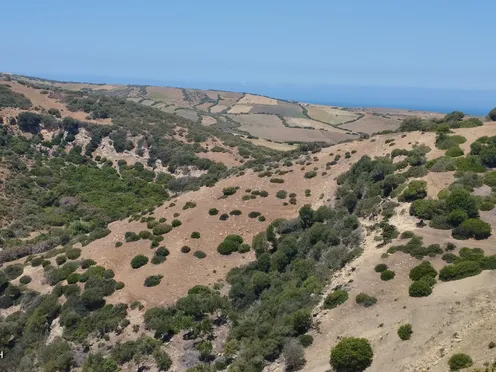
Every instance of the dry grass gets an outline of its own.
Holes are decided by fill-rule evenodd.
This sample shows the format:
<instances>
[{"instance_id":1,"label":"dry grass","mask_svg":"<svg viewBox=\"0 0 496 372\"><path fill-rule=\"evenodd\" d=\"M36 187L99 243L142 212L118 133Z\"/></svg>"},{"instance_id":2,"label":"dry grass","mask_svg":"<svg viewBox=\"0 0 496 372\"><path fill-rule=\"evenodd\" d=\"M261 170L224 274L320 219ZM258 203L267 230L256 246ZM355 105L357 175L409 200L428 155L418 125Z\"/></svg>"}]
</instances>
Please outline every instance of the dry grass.
<instances>
[{"instance_id":1,"label":"dry grass","mask_svg":"<svg viewBox=\"0 0 496 372\"><path fill-rule=\"evenodd\" d=\"M253 107L249 105L235 104L228 112L228 113L233 114L240 114L249 113L252 108Z\"/></svg>"},{"instance_id":2,"label":"dry grass","mask_svg":"<svg viewBox=\"0 0 496 372\"><path fill-rule=\"evenodd\" d=\"M316 129L329 130L327 131L343 133L342 132L342 130L333 127L332 125L328 124L324 124L324 123L309 119L303 118L299 118L285 117L285 119L289 126L294 127L298 127L302 128L309 127Z\"/></svg>"},{"instance_id":3,"label":"dry grass","mask_svg":"<svg viewBox=\"0 0 496 372\"><path fill-rule=\"evenodd\" d=\"M237 102L240 104L247 105L261 104L264 105L277 105L278 101L275 99L262 96L253 95L251 94L247 94Z\"/></svg>"},{"instance_id":4,"label":"dry grass","mask_svg":"<svg viewBox=\"0 0 496 372\"><path fill-rule=\"evenodd\" d=\"M177 88L163 87L158 87L150 86L146 88L147 94L152 100L159 101L163 101L181 107L188 107L189 103L184 100L183 93L181 89Z\"/></svg>"},{"instance_id":5,"label":"dry grass","mask_svg":"<svg viewBox=\"0 0 496 372\"><path fill-rule=\"evenodd\" d=\"M316 120L328 123L334 125L338 125L348 121L356 119L358 116L357 114L345 110L337 109L328 106L316 105L308 105L306 108L310 117Z\"/></svg>"},{"instance_id":6,"label":"dry grass","mask_svg":"<svg viewBox=\"0 0 496 372\"><path fill-rule=\"evenodd\" d=\"M216 119L212 117L208 116L202 116L201 123L202 125L207 126L213 125L213 124L217 123Z\"/></svg>"},{"instance_id":7,"label":"dry grass","mask_svg":"<svg viewBox=\"0 0 496 372\"><path fill-rule=\"evenodd\" d=\"M371 134L387 130L395 130L399 128L401 121L397 119L387 118L375 115L365 114L365 116L358 120L351 123L340 125L340 127L356 132L360 132L364 133Z\"/></svg>"},{"instance_id":8,"label":"dry grass","mask_svg":"<svg viewBox=\"0 0 496 372\"><path fill-rule=\"evenodd\" d=\"M273 149L279 151L290 151L295 149L299 146L295 145L291 145L286 143L281 143L270 141L267 140L262 138L255 139L247 138L243 138L246 140L258 146L262 146Z\"/></svg>"}]
</instances>

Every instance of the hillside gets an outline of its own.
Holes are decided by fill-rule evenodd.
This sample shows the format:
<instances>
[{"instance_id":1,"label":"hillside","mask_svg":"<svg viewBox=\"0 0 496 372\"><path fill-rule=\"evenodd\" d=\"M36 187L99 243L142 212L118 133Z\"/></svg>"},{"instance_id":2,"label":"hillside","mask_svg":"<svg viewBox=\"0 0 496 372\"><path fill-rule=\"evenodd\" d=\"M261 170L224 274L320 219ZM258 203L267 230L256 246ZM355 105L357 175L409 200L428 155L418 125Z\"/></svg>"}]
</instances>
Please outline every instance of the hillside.
<instances>
[{"instance_id":1,"label":"hillside","mask_svg":"<svg viewBox=\"0 0 496 372\"><path fill-rule=\"evenodd\" d=\"M496 264L495 211L496 122L469 118L458 112L442 116L393 110L349 109L302 104L247 94L167 88L63 83L3 74L0 84L0 248L0 348L5 352L0 367L6 371L134 371L138 370L205 371L329 371L329 352L346 337L367 338L374 356L357 362L351 355L333 353L335 371L448 371L448 359L459 352L469 355L472 361L458 357L471 370L494 365L494 284ZM397 333L399 326L410 324L413 332L402 340ZM284 124L272 132L277 120Z\"/></svg>"}]
</instances>

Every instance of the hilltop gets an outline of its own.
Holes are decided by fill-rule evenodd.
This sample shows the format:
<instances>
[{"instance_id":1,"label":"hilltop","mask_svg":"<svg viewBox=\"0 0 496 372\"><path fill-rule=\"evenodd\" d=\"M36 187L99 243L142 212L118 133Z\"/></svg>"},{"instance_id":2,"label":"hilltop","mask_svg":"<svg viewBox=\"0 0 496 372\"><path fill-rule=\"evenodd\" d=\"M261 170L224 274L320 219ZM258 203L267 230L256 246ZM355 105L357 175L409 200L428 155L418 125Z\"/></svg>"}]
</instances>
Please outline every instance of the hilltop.
<instances>
[{"instance_id":1,"label":"hilltop","mask_svg":"<svg viewBox=\"0 0 496 372\"><path fill-rule=\"evenodd\" d=\"M496 248L494 236L496 121L467 117L459 111L446 115L381 109L347 109L283 101L249 94L169 88L65 83L3 74L0 83L0 193L1 197L0 346L7 356L0 361L3 371L32 370L132 371L137 369L187 371L281 371L286 370L325 371L329 369L329 352L345 337L367 338L374 355L367 371L448 371L448 361L456 352L470 355L473 368L494 363L492 326L496 326L493 304ZM403 340L397 333L399 326L411 324L413 333ZM309 127L314 129L291 128L291 123ZM277 119L283 124L274 130Z\"/></svg>"}]
</instances>

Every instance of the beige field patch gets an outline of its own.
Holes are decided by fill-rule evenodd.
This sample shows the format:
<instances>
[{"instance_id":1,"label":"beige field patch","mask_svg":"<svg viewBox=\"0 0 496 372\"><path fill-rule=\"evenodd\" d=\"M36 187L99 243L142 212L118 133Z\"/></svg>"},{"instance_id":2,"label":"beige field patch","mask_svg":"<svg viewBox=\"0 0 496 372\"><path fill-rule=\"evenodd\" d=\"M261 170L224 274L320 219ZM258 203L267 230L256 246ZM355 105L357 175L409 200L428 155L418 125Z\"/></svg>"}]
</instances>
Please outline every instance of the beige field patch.
<instances>
[{"instance_id":1,"label":"beige field patch","mask_svg":"<svg viewBox=\"0 0 496 372\"><path fill-rule=\"evenodd\" d=\"M330 124L337 125L353 120L357 119L358 115L354 113L345 110L337 109L327 106L308 105L307 107L308 115L312 118L316 120L325 122Z\"/></svg>"},{"instance_id":2,"label":"beige field patch","mask_svg":"<svg viewBox=\"0 0 496 372\"><path fill-rule=\"evenodd\" d=\"M281 151L290 151L298 148L298 146L296 145L292 145L285 143L280 143L266 140L262 138L252 139L254 138L245 138L245 140L250 142L258 146L263 146L274 150Z\"/></svg>"},{"instance_id":3,"label":"beige field patch","mask_svg":"<svg viewBox=\"0 0 496 372\"><path fill-rule=\"evenodd\" d=\"M217 123L216 119L212 117L208 116L202 116L201 123L202 125L207 126L213 125L213 124Z\"/></svg>"},{"instance_id":4,"label":"beige field patch","mask_svg":"<svg viewBox=\"0 0 496 372\"><path fill-rule=\"evenodd\" d=\"M146 88L147 94L152 100L158 101L162 101L182 107L186 107L190 104L184 100L182 89L177 88L163 87L154 87L150 86Z\"/></svg>"},{"instance_id":5,"label":"beige field patch","mask_svg":"<svg viewBox=\"0 0 496 372\"><path fill-rule=\"evenodd\" d=\"M256 114L243 114L239 115L228 115L231 119L241 124L238 129L249 133L254 136L280 142L290 142L294 141L301 142L306 142L321 141L335 143L343 141L347 139L352 139L358 137L351 136L344 131L328 132L330 131L298 128L291 128L285 127L279 117L274 115Z\"/></svg>"},{"instance_id":6,"label":"beige field patch","mask_svg":"<svg viewBox=\"0 0 496 372\"><path fill-rule=\"evenodd\" d=\"M261 96L247 94L237 102L239 103L237 104L246 105L253 105L257 104L270 105L277 105L278 103L279 102L275 99Z\"/></svg>"},{"instance_id":7,"label":"beige field patch","mask_svg":"<svg viewBox=\"0 0 496 372\"><path fill-rule=\"evenodd\" d=\"M288 125L292 127L308 128L309 127L316 129L320 129L329 131L334 132L343 132L342 130L335 128L331 125L329 124L325 124L314 120L303 118L284 117Z\"/></svg>"},{"instance_id":8,"label":"beige field patch","mask_svg":"<svg viewBox=\"0 0 496 372\"><path fill-rule=\"evenodd\" d=\"M218 104L210 108L210 112L214 113L218 113L222 111L227 109L229 107L224 105Z\"/></svg>"},{"instance_id":9,"label":"beige field patch","mask_svg":"<svg viewBox=\"0 0 496 372\"><path fill-rule=\"evenodd\" d=\"M341 125L340 127L356 132L360 132L369 134L376 133L387 130L395 130L399 128L401 122L400 120L374 115L367 114L362 118L353 122Z\"/></svg>"},{"instance_id":10,"label":"beige field patch","mask_svg":"<svg viewBox=\"0 0 496 372\"><path fill-rule=\"evenodd\" d=\"M232 114L249 113L252 108L252 106L248 105L237 104L231 108L228 112L228 113Z\"/></svg>"}]
</instances>

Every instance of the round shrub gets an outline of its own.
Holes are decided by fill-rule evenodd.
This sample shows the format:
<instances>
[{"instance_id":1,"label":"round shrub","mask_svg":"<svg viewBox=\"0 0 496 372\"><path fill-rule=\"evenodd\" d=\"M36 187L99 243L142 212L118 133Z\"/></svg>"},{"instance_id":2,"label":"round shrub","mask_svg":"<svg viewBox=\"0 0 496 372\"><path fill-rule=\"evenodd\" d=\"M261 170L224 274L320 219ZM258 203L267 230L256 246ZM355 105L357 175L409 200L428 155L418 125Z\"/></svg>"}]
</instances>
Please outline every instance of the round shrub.
<instances>
[{"instance_id":1,"label":"round shrub","mask_svg":"<svg viewBox=\"0 0 496 372\"><path fill-rule=\"evenodd\" d=\"M119 241L115 243L115 247L120 247L124 244L123 243Z\"/></svg>"},{"instance_id":2,"label":"round shrub","mask_svg":"<svg viewBox=\"0 0 496 372\"><path fill-rule=\"evenodd\" d=\"M200 235L201 236L199 232L195 231L191 233L191 238L194 239L200 239Z\"/></svg>"},{"instance_id":3,"label":"round shrub","mask_svg":"<svg viewBox=\"0 0 496 372\"><path fill-rule=\"evenodd\" d=\"M152 231L154 235L161 235L166 234L172 230L172 226L167 224L160 224L156 226L155 226Z\"/></svg>"},{"instance_id":4,"label":"round shrub","mask_svg":"<svg viewBox=\"0 0 496 372\"><path fill-rule=\"evenodd\" d=\"M135 256L131 261L131 266L133 269L137 269L147 264L148 262L148 258L145 256L140 254L140 255Z\"/></svg>"},{"instance_id":5,"label":"round shrub","mask_svg":"<svg viewBox=\"0 0 496 372\"><path fill-rule=\"evenodd\" d=\"M112 269L108 269L103 272L103 277L106 279L110 279L114 278L115 274L113 270Z\"/></svg>"},{"instance_id":6,"label":"round shrub","mask_svg":"<svg viewBox=\"0 0 496 372\"><path fill-rule=\"evenodd\" d=\"M176 219L172 220L171 224L173 228L174 228L178 227L182 225L182 222L180 220Z\"/></svg>"},{"instance_id":7,"label":"round shrub","mask_svg":"<svg viewBox=\"0 0 496 372\"><path fill-rule=\"evenodd\" d=\"M472 358L466 354L462 353L457 353L452 356L448 361L449 368L453 371L458 371L458 370L471 367L473 364Z\"/></svg>"},{"instance_id":8,"label":"round shrub","mask_svg":"<svg viewBox=\"0 0 496 372\"><path fill-rule=\"evenodd\" d=\"M0 299L0 309L6 309L10 307L14 304L14 302L12 298L8 296L1 296Z\"/></svg>"},{"instance_id":9,"label":"round shrub","mask_svg":"<svg viewBox=\"0 0 496 372\"><path fill-rule=\"evenodd\" d=\"M19 282L22 284L29 284L31 282L32 278L29 276L25 275L23 276L19 279Z\"/></svg>"},{"instance_id":10,"label":"round shrub","mask_svg":"<svg viewBox=\"0 0 496 372\"><path fill-rule=\"evenodd\" d=\"M373 356L373 350L368 340L364 338L357 338L347 337L349 338L344 338L331 350L330 363L333 368L337 371L361 372L368 368L372 364Z\"/></svg>"},{"instance_id":11,"label":"round shrub","mask_svg":"<svg viewBox=\"0 0 496 372\"><path fill-rule=\"evenodd\" d=\"M115 285L115 289L118 290L120 290L124 288L125 286L124 282L117 282Z\"/></svg>"},{"instance_id":12,"label":"round shrub","mask_svg":"<svg viewBox=\"0 0 496 372\"><path fill-rule=\"evenodd\" d=\"M356 296L356 303L361 305L365 307L370 307L377 303L377 298L373 296L371 296L367 294L362 292Z\"/></svg>"},{"instance_id":13,"label":"round shrub","mask_svg":"<svg viewBox=\"0 0 496 372\"><path fill-rule=\"evenodd\" d=\"M225 255L229 255L232 253L237 251L240 245L240 244L234 241L228 240L223 240L225 241L221 242L217 248L217 250L220 254Z\"/></svg>"},{"instance_id":14,"label":"round shrub","mask_svg":"<svg viewBox=\"0 0 496 372\"><path fill-rule=\"evenodd\" d=\"M65 255L60 255L55 258L55 261L59 266L64 264L67 260L67 259Z\"/></svg>"},{"instance_id":15,"label":"round shrub","mask_svg":"<svg viewBox=\"0 0 496 372\"><path fill-rule=\"evenodd\" d=\"M261 191L260 191L259 195L262 197L268 197L269 193L267 191L263 190Z\"/></svg>"},{"instance_id":16,"label":"round shrub","mask_svg":"<svg viewBox=\"0 0 496 372\"><path fill-rule=\"evenodd\" d=\"M410 339L413 332L411 324L405 324L401 326L398 329L397 333L401 340L408 340Z\"/></svg>"},{"instance_id":17,"label":"round shrub","mask_svg":"<svg viewBox=\"0 0 496 372\"><path fill-rule=\"evenodd\" d=\"M78 282L79 282L80 278L80 274L76 273L72 273L68 275L66 280L68 284L74 284Z\"/></svg>"},{"instance_id":18,"label":"round shrub","mask_svg":"<svg viewBox=\"0 0 496 372\"><path fill-rule=\"evenodd\" d=\"M386 270L382 272L380 276L381 280L386 281L392 280L395 276L395 272L390 270Z\"/></svg>"},{"instance_id":19,"label":"round shrub","mask_svg":"<svg viewBox=\"0 0 496 372\"><path fill-rule=\"evenodd\" d=\"M233 216L238 216L242 214L241 210L232 210L229 214Z\"/></svg>"},{"instance_id":20,"label":"round shrub","mask_svg":"<svg viewBox=\"0 0 496 372\"><path fill-rule=\"evenodd\" d=\"M261 213L257 211L253 211L249 213L248 216L250 218L256 218L260 216L261 214Z\"/></svg>"},{"instance_id":21,"label":"round shrub","mask_svg":"<svg viewBox=\"0 0 496 372\"><path fill-rule=\"evenodd\" d=\"M334 291L327 296L324 301L324 308L327 309L332 309L342 304L348 300L349 296L348 292L344 290L339 289Z\"/></svg>"},{"instance_id":22,"label":"round shrub","mask_svg":"<svg viewBox=\"0 0 496 372\"><path fill-rule=\"evenodd\" d=\"M167 221L168 220L164 217L161 217L158 221L159 223L163 223Z\"/></svg>"},{"instance_id":23,"label":"round shrub","mask_svg":"<svg viewBox=\"0 0 496 372\"><path fill-rule=\"evenodd\" d=\"M187 254L185 253L189 253L191 250L192 249L188 246L184 246L182 247L181 248L181 252Z\"/></svg>"},{"instance_id":24,"label":"round shrub","mask_svg":"<svg viewBox=\"0 0 496 372\"><path fill-rule=\"evenodd\" d=\"M218 214L219 212L219 210L215 208L211 208L210 210L209 208L209 212L208 210L209 215L213 216Z\"/></svg>"},{"instance_id":25,"label":"round shrub","mask_svg":"<svg viewBox=\"0 0 496 372\"><path fill-rule=\"evenodd\" d=\"M271 178L270 181L272 183L280 183L278 184L284 183L284 179L278 178Z\"/></svg>"},{"instance_id":26,"label":"round shrub","mask_svg":"<svg viewBox=\"0 0 496 372\"><path fill-rule=\"evenodd\" d=\"M146 278L144 282L144 286L149 287L153 287L159 285L163 276L164 275L154 275Z\"/></svg>"},{"instance_id":27,"label":"round shrub","mask_svg":"<svg viewBox=\"0 0 496 372\"><path fill-rule=\"evenodd\" d=\"M450 148L446 151L445 155L449 157L456 157L464 155L464 153L462 149L458 146L455 146Z\"/></svg>"},{"instance_id":28,"label":"round shrub","mask_svg":"<svg viewBox=\"0 0 496 372\"><path fill-rule=\"evenodd\" d=\"M387 270L388 268L389 267L385 264L381 263L381 264L376 265L374 270L376 270L374 271L380 273Z\"/></svg>"},{"instance_id":29,"label":"round shrub","mask_svg":"<svg viewBox=\"0 0 496 372\"><path fill-rule=\"evenodd\" d=\"M313 338L312 336L307 334L303 334L298 337L298 339L301 345L306 348L307 347L313 344Z\"/></svg>"},{"instance_id":30,"label":"round shrub","mask_svg":"<svg viewBox=\"0 0 496 372\"><path fill-rule=\"evenodd\" d=\"M241 244L238 249L239 254L240 253L244 253L249 252L251 248L249 244Z\"/></svg>"},{"instance_id":31,"label":"round shrub","mask_svg":"<svg viewBox=\"0 0 496 372\"><path fill-rule=\"evenodd\" d=\"M487 239L491 234L491 225L477 218L469 218L461 223L458 227L453 230L452 234L453 238L458 239L462 239L475 238L476 240Z\"/></svg>"},{"instance_id":32,"label":"round shrub","mask_svg":"<svg viewBox=\"0 0 496 372\"><path fill-rule=\"evenodd\" d=\"M446 281L459 280L468 277L478 275L482 270L480 263L476 261L463 261L459 262L455 262L454 264L444 266L439 273L439 279L442 281Z\"/></svg>"},{"instance_id":33,"label":"round shrub","mask_svg":"<svg viewBox=\"0 0 496 372\"><path fill-rule=\"evenodd\" d=\"M432 292L432 286L425 280L420 280L412 283L409 288L409 295L412 297L424 297L429 296Z\"/></svg>"},{"instance_id":34,"label":"round shrub","mask_svg":"<svg viewBox=\"0 0 496 372\"><path fill-rule=\"evenodd\" d=\"M166 257L154 255L151 260L151 263L155 265L161 264L161 263L165 262L166 258Z\"/></svg>"},{"instance_id":35,"label":"round shrub","mask_svg":"<svg viewBox=\"0 0 496 372\"><path fill-rule=\"evenodd\" d=\"M279 190L278 192L277 190L276 197L280 199L285 199L287 196L287 191L283 190Z\"/></svg>"},{"instance_id":36,"label":"round shrub","mask_svg":"<svg viewBox=\"0 0 496 372\"><path fill-rule=\"evenodd\" d=\"M402 239L409 239L413 237L414 235L415 234L411 231L406 231L404 232L400 235L401 240Z\"/></svg>"},{"instance_id":37,"label":"round shrub","mask_svg":"<svg viewBox=\"0 0 496 372\"><path fill-rule=\"evenodd\" d=\"M304 178L309 179L313 178L317 176L317 172L315 171L309 171L304 174Z\"/></svg>"},{"instance_id":38,"label":"round shrub","mask_svg":"<svg viewBox=\"0 0 496 372\"><path fill-rule=\"evenodd\" d=\"M125 241L128 242L132 242L140 240L140 239L139 235L134 232L126 232L125 235Z\"/></svg>"},{"instance_id":39,"label":"round shrub","mask_svg":"<svg viewBox=\"0 0 496 372\"><path fill-rule=\"evenodd\" d=\"M201 259L205 258L207 254L202 251L198 250L197 252L196 250L193 254L196 258Z\"/></svg>"},{"instance_id":40,"label":"round shrub","mask_svg":"<svg viewBox=\"0 0 496 372\"><path fill-rule=\"evenodd\" d=\"M22 264L14 264L7 266L4 270L4 272L8 280L12 280L22 275L24 270Z\"/></svg>"},{"instance_id":41,"label":"round shrub","mask_svg":"<svg viewBox=\"0 0 496 372\"><path fill-rule=\"evenodd\" d=\"M159 256L166 257L170 254L170 252L167 248L162 246L163 247L160 247L156 250L155 255Z\"/></svg>"},{"instance_id":42,"label":"round shrub","mask_svg":"<svg viewBox=\"0 0 496 372\"><path fill-rule=\"evenodd\" d=\"M31 266L36 267L41 265L43 261L43 258L41 257L36 257L32 259L30 263L31 263Z\"/></svg>"},{"instance_id":43,"label":"round shrub","mask_svg":"<svg viewBox=\"0 0 496 372\"><path fill-rule=\"evenodd\" d=\"M86 259L81 262L81 267L82 269L86 269L97 264L96 263L94 260L90 259Z\"/></svg>"},{"instance_id":44,"label":"round shrub","mask_svg":"<svg viewBox=\"0 0 496 372\"><path fill-rule=\"evenodd\" d=\"M228 187L223 189L223 194L224 196L228 196L232 195L236 193L238 189L238 187Z\"/></svg>"},{"instance_id":45,"label":"round shrub","mask_svg":"<svg viewBox=\"0 0 496 372\"><path fill-rule=\"evenodd\" d=\"M437 276L437 272L434 268L431 263L427 261L423 261L421 264L411 269L409 274L409 278L414 281L417 281L421 279L426 276L429 276L434 278Z\"/></svg>"},{"instance_id":46,"label":"round shrub","mask_svg":"<svg viewBox=\"0 0 496 372\"><path fill-rule=\"evenodd\" d=\"M229 215L224 213L225 214L222 214L219 218L219 220L224 221L228 219L229 217Z\"/></svg>"},{"instance_id":47,"label":"round shrub","mask_svg":"<svg viewBox=\"0 0 496 372\"><path fill-rule=\"evenodd\" d=\"M150 238L152 234L151 232L147 230L142 230L144 231L140 231L138 235L139 235L141 239L148 239Z\"/></svg>"},{"instance_id":48,"label":"round shrub","mask_svg":"<svg viewBox=\"0 0 496 372\"><path fill-rule=\"evenodd\" d=\"M267 220L266 219L265 216L259 216L258 219L259 222L263 222Z\"/></svg>"},{"instance_id":49,"label":"round shrub","mask_svg":"<svg viewBox=\"0 0 496 372\"><path fill-rule=\"evenodd\" d=\"M448 263L452 263L456 261L458 258L459 257L452 253L447 253L443 254L442 259L443 260Z\"/></svg>"}]
</instances>

